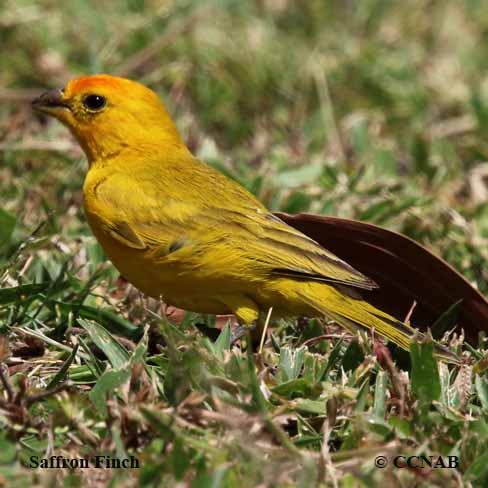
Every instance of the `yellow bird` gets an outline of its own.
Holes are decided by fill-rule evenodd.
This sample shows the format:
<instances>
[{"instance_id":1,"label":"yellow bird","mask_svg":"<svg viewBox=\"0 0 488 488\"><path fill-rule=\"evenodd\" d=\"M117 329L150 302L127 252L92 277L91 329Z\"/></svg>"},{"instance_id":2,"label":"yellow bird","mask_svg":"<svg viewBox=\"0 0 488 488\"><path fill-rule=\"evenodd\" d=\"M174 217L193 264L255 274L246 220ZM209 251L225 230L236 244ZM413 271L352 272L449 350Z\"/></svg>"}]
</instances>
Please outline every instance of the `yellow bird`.
<instances>
[{"instance_id":1,"label":"yellow bird","mask_svg":"<svg viewBox=\"0 0 488 488\"><path fill-rule=\"evenodd\" d=\"M84 184L84 206L88 221L96 237L113 263L125 278L146 294L181 308L202 313L222 314L233 313L242 325L251 325L266 316L269 307L273 307L273 317L298 316L326 316L351 331L370 329L407 350L417 330L361 300L360 291L373 289L378 285L305 235L274 216L250 193L238 184L194 157L186 146L160 99L151 89L131 80L105 75L95 75L72 80L63 89L48 91L33 102L34 108L55 117L68 127L86 154L90 166ZM455 360L455 355L436 344L437 354L449 360Z\"/></svg>"}]
</instances>

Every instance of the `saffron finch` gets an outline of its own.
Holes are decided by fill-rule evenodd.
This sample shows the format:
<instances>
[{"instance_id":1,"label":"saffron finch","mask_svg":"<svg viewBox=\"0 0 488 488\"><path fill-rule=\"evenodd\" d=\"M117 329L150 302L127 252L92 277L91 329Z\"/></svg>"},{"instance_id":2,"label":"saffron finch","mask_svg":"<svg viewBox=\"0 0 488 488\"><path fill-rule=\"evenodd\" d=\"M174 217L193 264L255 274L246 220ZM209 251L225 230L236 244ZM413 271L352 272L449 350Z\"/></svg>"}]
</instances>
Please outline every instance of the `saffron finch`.
<instances>
[{"instance_id":1,"label":"saffron finch","mask_svg":"<svg viewBox=\"0 0 488 488\"><path fill-rule=\"evenodd\" d=\"M124 277L143 292L180 308L203 313L222 314L233 313L242 325L248 326L263 319L271 306L273 317L301 316L330 318L349 330L370 329L408 350L416 329L377 309L361 298L360 291L375 289L375 283L313 240L274 216L250 193L238 184L194 157L186 146L161 100L151 89L131 80L105 75L94 75L71 80L64 89L46 92L33 102L33 107L56 118L69 128L88 158L89 168L83 187L86 217L96 237L113 263ZM454 362L456 356L436 343L437 355Z\"/></svg>"}]
</instances>

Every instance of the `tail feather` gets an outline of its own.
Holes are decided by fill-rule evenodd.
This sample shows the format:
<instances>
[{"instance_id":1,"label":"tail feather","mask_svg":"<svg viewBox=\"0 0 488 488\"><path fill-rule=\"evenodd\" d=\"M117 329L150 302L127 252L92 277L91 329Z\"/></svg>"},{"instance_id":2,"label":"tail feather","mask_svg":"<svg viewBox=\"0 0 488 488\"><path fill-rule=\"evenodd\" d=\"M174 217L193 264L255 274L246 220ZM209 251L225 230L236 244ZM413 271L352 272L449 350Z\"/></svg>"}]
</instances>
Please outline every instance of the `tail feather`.
<instances>
[{"instance_id":1,"label":"tail feather","mask_svg":"<svg viewBox=\"0 0 488 488\"><path fill-rule=\"evenodd\" d=\"M373 330L379 335L386 338L408 352L415 336L419 341L425 337L421 332L407 324L396 319L359 298L349 297L330 287L331 292L325 298L318 300L312 295L302 297L316 310L336 321L351 332L355 332L359 329ZM459 358L446 348L438 343L434 343L435 352L438 357L446 361L459 364Z\"/></svg>"}]
</instances>

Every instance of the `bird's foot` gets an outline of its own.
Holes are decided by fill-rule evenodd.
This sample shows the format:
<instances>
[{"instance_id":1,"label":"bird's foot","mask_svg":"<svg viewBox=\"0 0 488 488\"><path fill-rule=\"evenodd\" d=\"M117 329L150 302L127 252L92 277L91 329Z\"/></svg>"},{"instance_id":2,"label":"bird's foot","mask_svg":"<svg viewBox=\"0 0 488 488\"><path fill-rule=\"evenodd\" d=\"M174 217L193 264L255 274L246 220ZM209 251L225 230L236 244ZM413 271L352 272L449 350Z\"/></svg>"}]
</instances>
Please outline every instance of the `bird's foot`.
<instances>
[{"instance_id":1,"label":"bird's foot","mask_svg":"<svg viewBox=\"0 0 488 488\"><path fill-rule=\"evenodd\" d=\"M251 332L256 329L256 325L254 322L253 324L247 325L241 325L237 326L232 332L230 341L232 345L244 336L249 332Z\"/></svg>"}]
</instances>

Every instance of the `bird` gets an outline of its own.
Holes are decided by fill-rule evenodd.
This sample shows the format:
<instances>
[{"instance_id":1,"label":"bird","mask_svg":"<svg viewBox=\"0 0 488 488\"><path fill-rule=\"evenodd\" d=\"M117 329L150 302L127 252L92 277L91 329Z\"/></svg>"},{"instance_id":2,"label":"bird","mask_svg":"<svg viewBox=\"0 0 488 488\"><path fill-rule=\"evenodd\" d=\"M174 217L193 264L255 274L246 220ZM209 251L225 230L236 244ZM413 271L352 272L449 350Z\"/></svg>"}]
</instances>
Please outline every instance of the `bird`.
<instances>
[{"instance_id":1,"label":"bird","mask_svg":"<svg viewBox=\"0 0 488 488\"><path fill-rule=\"evenodd\" d=\"M160 97L151 89L135 81L105 74L96 74L73 79L64 88L47 91L32 102L34 109L55 118L68 128L85 153L88 161L88 168L83 187L83 203L87 221L106 254L124 278L145 294L186 310L208 314L234 314L241 326L248 328L263 323L270 309L274 320L285 317L324 317L355 333L359 330L372 331L408 351L413 341L424 337L416 328L376 308L362 298L361 292L378 288L375 282L301 232L287 224L268 210L256 197L236 182L197 158L190 152ZM457 356L435 341L436 356L446 361L457 362Z\"/></svg>"}]
</instances>

